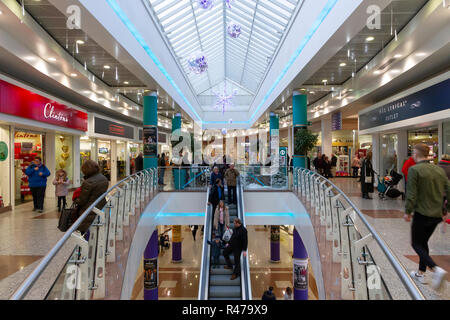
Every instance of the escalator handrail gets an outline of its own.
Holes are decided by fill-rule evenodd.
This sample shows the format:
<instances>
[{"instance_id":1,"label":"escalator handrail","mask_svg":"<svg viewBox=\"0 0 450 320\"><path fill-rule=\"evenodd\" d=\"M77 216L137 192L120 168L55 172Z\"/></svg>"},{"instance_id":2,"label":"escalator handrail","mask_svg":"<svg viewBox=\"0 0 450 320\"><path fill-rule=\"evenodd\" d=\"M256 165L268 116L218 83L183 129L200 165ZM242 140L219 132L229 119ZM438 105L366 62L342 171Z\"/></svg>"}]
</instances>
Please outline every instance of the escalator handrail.
<instances>
[{"instance_id":1,"label":"escalator handrail","mask_svg":"<svg viewBox=\"0 0 450 320\"><path fill-rule=\"evenodd\" d=\"M242 256L241 263L241 280L242 300L252 300L251 280L249 266L248 253L246 257ZM237 188L237 200L238 204L237 208L238 212L238 216L241 221L243 226L246 227L245 216L245 211L243 197L243 185L241 182L240 178L238 178L237 183L238 183Z\"/></svg>"},{"instance_id":2,"label":"escalator handrail","mask_svg":"<svg viewBox=\"0 0 450 320\"><path fill-rule=\"evenodd\" d=\"M212 206L208 205L208 201L210 192L210 188L207 189L206 206L205 213L206 211L205 220L203 238L203 245L200 276L199 289L198 300L208 300L209 296L209 285L210 263L210 259L211 251L209 246L207 242L211 240L212 216L211 212L212 210Z\"/></svg>"}]
</instances>

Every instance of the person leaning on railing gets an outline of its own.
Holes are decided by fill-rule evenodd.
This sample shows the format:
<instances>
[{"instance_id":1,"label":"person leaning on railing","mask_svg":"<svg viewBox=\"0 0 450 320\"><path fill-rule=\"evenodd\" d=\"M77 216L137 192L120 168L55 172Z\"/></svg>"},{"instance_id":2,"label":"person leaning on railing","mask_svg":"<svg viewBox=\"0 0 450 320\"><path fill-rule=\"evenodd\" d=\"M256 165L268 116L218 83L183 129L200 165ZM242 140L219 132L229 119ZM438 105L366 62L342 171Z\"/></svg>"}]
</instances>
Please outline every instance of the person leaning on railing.
<instances>
[{"instance_id":1,"label":"person leaning on railing","mask_svg":"<svg viewBox=\"0 0 450 320\"><path fill-rule=\"evenodd\" d=\"M95 161L87 160L83 165L81 169L84 175L84 181L81 187L80 197L74 201L78 206L78 213L80 216L101 196L107 191L109 182L105 176L101 174L99 165ZM85 233L89 228L97 215L92 210L80 225L78 229L81 233ZM106 204L106 199L102 199L96 207L101 210Z\"/></svg>"}]
</instances>

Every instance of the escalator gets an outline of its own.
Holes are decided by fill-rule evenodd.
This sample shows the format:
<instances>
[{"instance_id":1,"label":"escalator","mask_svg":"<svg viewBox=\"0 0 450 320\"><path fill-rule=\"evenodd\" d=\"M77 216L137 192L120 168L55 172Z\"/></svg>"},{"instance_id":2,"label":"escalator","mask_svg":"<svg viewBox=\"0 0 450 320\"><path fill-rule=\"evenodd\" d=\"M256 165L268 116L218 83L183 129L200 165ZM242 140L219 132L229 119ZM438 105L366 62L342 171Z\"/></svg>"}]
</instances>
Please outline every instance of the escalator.
<instances>
[{"instance_id":1,"label":"escalator","mask_svg":"<svg viewBox=\"0 0 450 320\"><path fill-rule=\"evenodd\" d=\"M220 257L220 264L218 268L212 268L211 247L207 244L207 240L211 241L213 229L212 225L213 217L211 206L207 206L207 211L205 219L205 234L203 246L202 266L200 279L199 294L199 300L251 300L251 295L250 276L247 258L241 257L241 275L234 280L230 280L233 270L225 269L226 263L222 254ZM229 208L230 222L230 228L234 227L233 222L235 218L240 218L245 227L245 221L243 201L243 190L238 180L237 195L237 205L233 205L227 204ZM234 264L234 256L230 255L231 262ZM209 198L209 189L208 196Z\"/></svg>"}]
</instances>

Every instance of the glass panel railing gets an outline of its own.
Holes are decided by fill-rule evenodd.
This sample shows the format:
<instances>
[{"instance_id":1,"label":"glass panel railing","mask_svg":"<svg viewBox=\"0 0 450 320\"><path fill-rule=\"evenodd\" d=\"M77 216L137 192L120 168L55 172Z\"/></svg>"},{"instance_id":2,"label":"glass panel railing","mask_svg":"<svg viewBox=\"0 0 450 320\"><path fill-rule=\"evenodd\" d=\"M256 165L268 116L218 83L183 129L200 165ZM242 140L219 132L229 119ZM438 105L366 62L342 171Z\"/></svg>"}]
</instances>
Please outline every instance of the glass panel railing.
<instances>
[{"instance_id":1,"label":"glass panel railing","mask_svg":"<svg viewBox=\"0 0 450 320\"><path fill-rule=\"evenodd\" d=\"M320 253L327 299L366 300L414 299L422 300L424 297L399 261L360 211L344 193L332 182L316 173L305 169L298 169L294 172L296 184L293 189L303 201L314 227Z\"/></svg>"},{"instance_id":2,"label":"glass panel railing","mask_svg":"<svg viewBox=\"0 0 450 320\"><path fill-rule=\"evenodd\" d=\"M210 183L211 167L207 166L189 165L191 166L182 166L160 167L158 169L158 183L160 191L205 191Z\"/></svg>"},{"instance_id":3,"label":"glass panel railing","mask_svg":"<svg viewBox=\"0 0 450 320\"><path fill-rule=\"evenodd\" d=\"M252 166L239 166L235 167L240 171L244 190L248 191L255 190L292 190L292 171L290 167L282 166L277 167L254 165Z\"/></svg>"},{"instance_id":4,"label":"glass panel railing","mask_svg":"<svg viewBox=\"0 0 450 320\"><path fill-rule=\"evenodd\" d=\"M119 182L99 198L81 215L52 249L43 259L31 274L16 291L10 299L16 300L23 299L79 300L100 299L120 299L120 290L122 285L124 273L120 266L126 265L129 250L133 236L140 218L147 204L157 192L156 183L156 169L148 169L133 175ZM89 228L83 235L77 230L90 213L95 213L96 216ZM107 204L100 210L95 207L105 198Z\"/></svg>"}]
</instances>

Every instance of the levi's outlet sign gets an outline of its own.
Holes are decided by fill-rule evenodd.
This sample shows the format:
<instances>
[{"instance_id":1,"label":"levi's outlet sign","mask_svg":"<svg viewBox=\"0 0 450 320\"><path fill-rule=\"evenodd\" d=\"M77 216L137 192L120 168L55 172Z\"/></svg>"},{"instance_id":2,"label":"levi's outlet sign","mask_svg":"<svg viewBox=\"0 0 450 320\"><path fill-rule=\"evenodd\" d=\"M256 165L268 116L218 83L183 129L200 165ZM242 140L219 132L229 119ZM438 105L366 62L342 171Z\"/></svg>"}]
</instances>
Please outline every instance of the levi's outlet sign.
<instances>
[{"instance_id":1,"label":"levi's outlet sign","mask_svg":"<svg viewBox=\"0 0 450 320\"><path fill-rule=\"evenodd\" d=\"M450 78L444 81L386 105L374 109L359 116L359 130L364 130L413 118L432 113L450 109Z\"/></svg>"},{"instance_id":2,"label":"levi's outlet sign","mask_svg":"<svg viewBox=\"0 0 450 320\"><path fill-rule=\"evenodd\" d=\"M86 132L88 129L88 117L87 113L74 109L44 97L25 89L9 83L0 79L0 112L19 117L38 121L54 125L73 129Z\"/></svg>"},{"instance_id":3,"label":"levi's outlet sign","mask_svg":"<svg viewBox=\"0 0 450 320\"><path fill-rule=\"evenodd\" d=\"M122 137L130 139L134 139L134 129L133 127L117 123L101 118L95 117L95 133L119 137Z\"/></svg>"}]
</instances>

